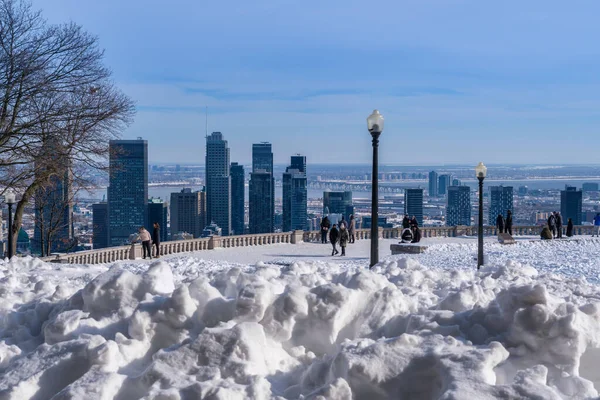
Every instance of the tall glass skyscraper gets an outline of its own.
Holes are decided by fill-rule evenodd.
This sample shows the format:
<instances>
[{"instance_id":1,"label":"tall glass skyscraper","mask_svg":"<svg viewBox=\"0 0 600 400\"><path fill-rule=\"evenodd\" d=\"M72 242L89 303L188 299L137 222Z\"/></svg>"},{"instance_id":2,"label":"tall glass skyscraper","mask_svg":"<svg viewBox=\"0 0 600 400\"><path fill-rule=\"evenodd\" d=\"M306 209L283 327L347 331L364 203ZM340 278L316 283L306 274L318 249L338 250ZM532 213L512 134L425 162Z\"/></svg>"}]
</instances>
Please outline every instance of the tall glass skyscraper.
<instances>
[{"instance_id":1,"label":"tall glass skyscraper","mask_svg":"<svg viewBox=\"0 0 600 400\"><path fill-rule=\"evenodd\" d=\"M283 210L283 231L286 232L294 230L307 230L307 189L306 166L306 157L297 155L291 157L291 164L283 175L283 202L282 206Z\"/></svg>"},{"instance_id":2,"label":"tall glass skyscraper","mask_svg":"<svg viewBox=\"0 0 600 400\"><path fill-rule=\"evenodd\" d=\"M171 201L170 205L171 213L171 234L174 235L182 233L186 233L190 234L195 238L201 237L203 231L208 224L206 218L206 193L203 191L198 191L192 192L191 188L185 188L176 193L171 193Z\"/></svg>"},{"instance_id":3,"label":"tall glass skyscraper","mask_svg":"<svg viewBox=\"0 0 600 400\"><path fill-rule=\"evenodd\" d=\"M222 230L222 236L228 236L231 232L231 188L230 167L230 152L227 141L225 141L221 132L214 132L206 138L206 183L205 181L207 200L207 223L216 223Z\"/></svg>"},{"instance_id":4,"label":"tall glass skyscraper","mask_svg":"<svg viewBox=\"0 0 600 400\"><path fill-rule=\"evenodd\" d=\"M339 214L343 215L347 220L350 215L354 213L353 201L352 192L348 191L339 192L326 190L323 194L323 215L334 214Z\"/></svg>"},{"instance_id":5,"label":"tall glass skyscraper","mask_svg":"<svg viewBox=\"0 0 600 400\"><path fill-rule=\"evenodd\" d=\"M438 190L438 181L439 177L437 172L433 171L432 170L429 174L429 187L428 194L429 192L429 197L436 197L439 195Z\"/></svg>"},{"instance_id":6,"label":"tall glass skyscraper","mask_svg":"<svg viewBox=\"0 0 600 400\"><path fill-rule=\"evenodd\" d=\"M442 174L444 175L439 175L438 182L438 195L443 196L447 194L448 187L452 185L452 175L448 174Z\"/></svg>"},{"instance_id":7,"label":"tall glass skyscraper","mask_svg":"<svg viewBox=\"0 0 600 400\"><path fill-rule=\"evenodd\" d=\"M168 237L167 232L168 207L167 203L158 198L151 198L148 202L148 218L147 225L146 229L152 234L154 227L154 223L159 223L159 238L161 242L166 242Z\"/></svg>"},{"instance_id":8,"label":"tall glass skyscraper","mask_svg":"<svg viewBox=\"0 0 600 400\"><path fill-rule=\"evenodd\" d=\"M148 184L148 146L147 141L140 138L136 140L113 140L109 141L110 153L109 168L110 172L107 202L108 206L108 245L113 247L129 243L129 236L138 232L138 228L147 226Z\"/></svg>"},{"instance_id":9,"label":"tall glass skyscraper","mask_svg":"<svg viewBox=\"0 0 600 400\"><path fill-rule=\"evenodd\" d=\"M467 186L449 186L448 191L446 213L446 226L456 226L460 225L469 226L471 225L471 209L470 188Z\"/></svg>"},{"instance_id":10,"label":"tall glass skyscraper","mask_svg":"<svg viewBox=\"0 0 600 400\"><path fill-rule=\"evenodd\" d=\"M488 224L494 226L498 215L503 215L504 218L507 218L507 211L510 210L514 213L513 206L513 187L495 186L490 186L490 201L488 219Z\"/></svg>"},{"instance_id":11,"label":"tall glass skyscraper","mask_svg":"<svg viewBox=\"0 0 600 400\"><path fill-rule=\"evenodd\" d=\"M583 193L580 189L579 191L574 187L566 187L565 190L561 191L561 212L563 221L563 225L567 225L568 218L571 218L574 225L581 225L582 221L582 195Z\"/></svg>"},{"instance_id":12,"label":"tall glass skyscraper","mask_svg":"<svg viewBox=\"0 0 600 400\"><path fill-rule=\"evenodd\" d=\"M106 202L101 203L97 203L92 205L93 215L93 237L92 241L93 245L93 249L100 249L108 247L108 206Z\"/></svg>"},{"instance_id":13,"label":"tall glass skyscraper","mask_svg":"<svg viewBox=\"0 0 600 400\"><path fill-rule=\"evenodd\" d=\"M419 225L422 226L423 222L423 189L419 188L405 188L404 205L404 213L408 215L411 219L414 215L415 216Z\"/></svg>"},{"instance_id":14,"label":"tall glass skyscraper","mask_svg":"<svg viewBox=\"0 0 600 400\"><path fill-rule=\"evenodd\" d=\"M270 233L274 231L274 192L275 184L273 176L273 156L271 144L263 142L258 144L253 144L252 151L252 160L253 170L250 177L249 190L249 229L250 233Z\"/></svg>"},{"instance_id":15,"label":"tall glass skyscraper","mask_svg":"<svg viewBox=\"0 0 600 400\"><path fill-rule=\"evenodd\" d=\"M236 162L231 163L230 171L231 181L231 214L233 234L238 235L244 234L244 229L245 225L244 221L245 211L245 174L244 167Z\"/></svg>"}]
</instances>

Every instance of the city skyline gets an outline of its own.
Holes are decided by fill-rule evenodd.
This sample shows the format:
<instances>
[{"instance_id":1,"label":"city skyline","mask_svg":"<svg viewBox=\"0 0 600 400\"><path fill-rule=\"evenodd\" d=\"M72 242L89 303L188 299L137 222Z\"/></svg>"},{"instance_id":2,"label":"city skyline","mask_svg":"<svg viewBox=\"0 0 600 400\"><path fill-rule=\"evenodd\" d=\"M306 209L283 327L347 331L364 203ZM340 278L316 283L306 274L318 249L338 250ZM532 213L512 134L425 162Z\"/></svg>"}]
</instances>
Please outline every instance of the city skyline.
<instances>
[{"instance_id":1,"label":"city skyline","mask_svg":"<svg viewBox=\"0 0 600 400\"><path fill-rule=\"evenodd\" d=\"M487 164L524 162L554 165L558 158L546 148L562 148L561 157L583 163L595 161L593 153L580 150L600 145L595 131L600 118L600 80L594 72L600 65L600 53L593 42L600 29L594 21L600 5L589 1L575 6L564 3L517 2L487 3L468 1L453 3L380 3L380 13L366 13L362 3L333 1L326 4L282 4L265 1L243 4L181 2L166 8L162 3L131 0L126 7L116 0L80 4L70 0L33 1L51 23L74 21L99 38L117 85L137 102L138 115L122 139L144 138L157 144L149 155L151 162L202 161L205 110L208 106L208 131L221 131L229 140L233 159L247 166L252 156L244 150L256 141L269 141L280 150L274 163L284 165L292 149L322 163L370 163L370 140L364 120L375 107L386 117L380 157L381 164L398 163L398 150L402 151L402 164L474 164L482 159ZM323 134L344 151L332 151L330 146L323 146ZM562 146L568 134L571 146Z\"/></svg>"}]
</instances>

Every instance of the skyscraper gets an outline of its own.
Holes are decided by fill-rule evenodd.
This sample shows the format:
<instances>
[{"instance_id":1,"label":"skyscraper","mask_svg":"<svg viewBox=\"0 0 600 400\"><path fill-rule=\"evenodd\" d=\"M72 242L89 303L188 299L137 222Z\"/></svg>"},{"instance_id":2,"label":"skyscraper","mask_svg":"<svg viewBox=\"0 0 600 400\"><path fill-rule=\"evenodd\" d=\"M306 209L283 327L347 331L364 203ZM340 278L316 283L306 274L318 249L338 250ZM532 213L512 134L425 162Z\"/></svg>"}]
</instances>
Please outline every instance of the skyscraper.
<instances>
[{"instance_id":1,"label":"skyscraper","mask_svg":"<svg viewBox=\"0 0 600 400\"><path fill-rule=\"evenodd\" d=\"M231 193L230 166L230 152L227 141L223 139L222 132L214 132L206 138L206 182L207 210L207 225L214 221L222 230L222 235L226 236L230 235L231 229Z\"/></svg>"},{"instance_id":2,"label":"skyscraper","mask_svg":"<svg viewBox=\"0 0 600 400\"><path fill-rule=\"evenodd\" d=\"M410 217L415 216L419 225L422 226L423 222L423 189L419 188L405 188L404 209L404 213Z\"/></svg>"},{"instance_id":3,"label":"skyscraper","mask_svg":"<svg viewBox=\"0 0 600 400\"><path fill-rule=\"evenodd\" d=\"M505 218L507 218L507 211L509 210L513 211L514 216L513 203L513 187L495 186L490 186L490 201L488 219L488 225L495 225L496 223L497 216L501 214Z\"/></svg>"},{"instance_id":4,"label":"skyscraper","mask_svg":"<svg viewBox=\"0 0 600 400\"><path fill-rule=\"evenodd\" d=\"M449 174L442 174L444 175L439 175L438 182L438 193L441 197L447 194L447 190L450 185L451 187L452 181L452 176Z\"/></svg>"},{"instance_id":5,"label":"skyscraper","mask_svg":"<svg viewBox=\"0 0 600 400\"><path fill-rule=\"evenodd\" d=\"M574 225L581 225L582 221L582 195L583 193L580 189L579 191L574 187L566 187L565 190L561 191L561 212L564 225L566 225L569 217L571 218Z\"/></svg>"},{"instance_id":6,"label":"skyscraper","mask_svg":"<svg viewBox=\"0 0 600 400\"><path fill-rule=\"evenodd\" d=\"M168 207L167 203L162 201L162 199L158 198L151 198L148 202L148 220L146 229L152 234L154 227L154 223L158 223L160 228L160 234L159 238L161 242L167 241L168 236L167 231Z\"/></svg>"},{"instance_id":7,"label":"skyscraper","mask_svg":"<svg viewBox=\"0 0 600 400\"><path fill-rule=\"evenodd\" d=\"M110 153L109 168L110 172L108 192L108 246L117 246L129 243L129 236L138 232L138 228L147 226L148 182L148 142L139 138L135 140L113 140L109 141Z\"/></svg>"},{"instance_id":8,"label":"skyscraper","mask_svg":"<svg viewBox=\"0 0 600 400\"><path fill-rule=\"evenodd\" d=\"M323 194L323 215L332 214L341 214L348 219L350 215L354 213L353 200L351 191L347 191L339 192L326 190Z\"/></svg>"},{"instance_id":9,"label":"skyscraper","mask_svg":"<svg viewBox=\"0 0 600 400\"><path fill-rule=\"evenodd\" d=\"M429 174L429 189L428 194L429 192L429 197L437 197L439 194L438 185L438 181L439 177L437 172L432 170Z\"/></svg>"},{"instance_id":10,"label":"skyscraper","mask_svg":"<svg viewBox=\"0 0 600 400\"><path fill-rule=\"evenodd\" d=\"M307 189L306 166L306 157L297 155L291 157L291 164L283 175L283 231L286 232L294 230L307 230Z\"/></svg>"},{"instance_id":11,"label":"skyscraper","mask_svg":"<svg viewBox=\"0 0 600 400\"><path fill-rule=\"evenodd\" d=\"M93 249L100 249L108 247L108 207L107 202L92 204L93 233L93 237L92 241L93 245Z\"/></svg>"},{"instance_id":12,"label":"skyscraper","mask_svg":"<svg viewBox=\"0 0 600 400\"><path fill-rule=\"evenodd\" d=\"M470 189L468 186L449 186L448 191L446 213L446 226L453 226L462 225L471 226L471 212Z\"/></svg>"},{"instance_id":13,"label":"skyscraper","mask_svg":"<svg viewBox=\"0 0 600 400\"><path fill-rule=\"evenodd\" d=\"M244 167L237 162L232 163L230 168L231 184L231 212L232 228L233 234L238 235L244 234L245 194L245 188L244 183L245 176Z\"/></svg>"},{"instance_id":14,"label":"skyscraper","mask_svg":"<svg viewBox=\"0 0 600 400\"><path fill-rule=\"evenodd\" d=\"M190 234L195 238L200 237L205 227L208 225L206 217L206 192L202 191L192 192L190 188L186 188L177 193L171 193L171 200L170 204L171 212L171 235L186 233Z\"/></svg>"},{"instance_id":15,"label":"skyscraper","mask_svg":"<svg viewBox=\"0 0 600 400\"><path fill-rule=\"evenodd\" d=\"M252 160L253 170L250 177L249 190L249 229L250 233L270 233L274 231L274 210L275 184L273 176L273 157L272 148L270 143L263 142L258 144L253 144L252 151Z\"/></svg>"},{"instance_id":16,"label":"skyscraper","mask_svg":"<svg viewBox=\"0 0 600 400\"><path fill-rule=\"evenodd\" d=\"M597 183L583 183L582 186L582 191L585 192L595 192L599 191L599 184Z\"/></svg>"}]
</instances>

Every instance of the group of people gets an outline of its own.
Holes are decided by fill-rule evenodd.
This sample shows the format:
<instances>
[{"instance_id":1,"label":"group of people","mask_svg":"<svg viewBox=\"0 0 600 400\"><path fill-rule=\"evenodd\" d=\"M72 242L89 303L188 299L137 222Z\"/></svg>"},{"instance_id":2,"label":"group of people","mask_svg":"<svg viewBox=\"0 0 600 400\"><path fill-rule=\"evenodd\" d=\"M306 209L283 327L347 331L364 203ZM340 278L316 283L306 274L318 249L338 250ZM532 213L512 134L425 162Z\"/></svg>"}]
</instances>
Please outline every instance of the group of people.
<instances>
[{"instance_id":1,"label":"group of people","mask_svg":"<svg viewBox=\"0 0 600 400\"><path fill-rule=\"evenodd\" d=\"M341 249L341 257L346 255L345 251L348 243L355 243L355 219L353 215L350 215L350 219L348 223L345 219L343 215L338 224L332 224L327 216L323 218L320 225L321 229L321 241L323 244L327 243L328 237L332 247L332 256L339 254L339 252L336 246L338 241Z\"/></svg>"},{"instance_id":2,"label":"group of people","mask_svg":"<svg viewBox=\"0 0 600 400\"><path fill-rule=\"evenodd\" d=\"M160 226L156 221L153 225L153 229L152 236L149 232L145 227L140 227L138 230L138 238L142 245L143 253L143 257L145 260L147 256L152 260L152 247L155 247L155 258L158 258L160 255Z\"/></svg>"},{"instance_id":3,"label":"group of people","mask_svg":"<svg viewBox=\"0 0 600 400\"><path fill-rule=\"evenodd\" d=\"M414 215L411 219L408 215L404 215L403 219L402 224L403 229L401 235L401 241L404 243L416 243L420 242L421 238L421 232L418 225L418 221Z\"/></svg>"},{"instance_id":4,"label":"group of people","mask_svg":"<svg viewBox=\"0 0 600 400\"><path fill-rule=\"evenodd\" d=\"M563 219L561 214L557 211L551 212L548 218L547 223L542 230L540 235L542 240L562 239L563 235ZM573 223L571 218L568 218L567 225L566 234L567 238L573 236Z\"/></svg>"},{"instance_id":5,"label":"group of people","mask_svg":"<svg viewBox=\"0 0 600 400\"><path fill-rule=\"evenodd\" d=\"M498 229L498 233L507 233L511 235L512 235L512 231L513 221L512 214L511 210L507 210L507 215L506 220L502 214L498 214L496 221L496 228Z\"/></svg>"}]
</instances>

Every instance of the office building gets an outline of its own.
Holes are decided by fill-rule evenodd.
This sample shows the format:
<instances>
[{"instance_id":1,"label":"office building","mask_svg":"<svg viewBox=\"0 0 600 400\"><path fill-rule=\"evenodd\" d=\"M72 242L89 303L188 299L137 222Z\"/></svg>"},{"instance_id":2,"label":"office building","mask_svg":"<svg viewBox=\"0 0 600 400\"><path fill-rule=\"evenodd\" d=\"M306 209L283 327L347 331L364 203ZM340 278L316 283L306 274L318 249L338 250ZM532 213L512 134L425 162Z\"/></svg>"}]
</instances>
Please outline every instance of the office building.
<instances>
[{"instance_id":1,"label":"office building","mask_svg":"<svg viewBox=\"0 0 600 400\"><path fill-rule=\"evenodd\" d=\"M471 226L471 212L470 189L468 186L452 186L448 187L446 214L446 226L456 226L458 225Z\"/></svg>"},{"instance_id":2,"label":"office building","mask_svg":"<svg viewBox=\"0 0 600 400\"><path fill-rule=\"evenodd\" d=\"M260 143L252 145L252 171L254 172L259 170L263 170L267 172L273 173L273 158L272 147L271 143L265 142Z\"/></svg>"},{"instance_id":3,"label":"office building","mask_svg":"<svg viewBox=\"0 0 600 400\"><path fill-rule=\"evenodd\" d=\"M232 163L230 168L231 186L231 223L233 234L238 235L244 234L245 228L244 218L245 210L245 174L244 167L237 162Z\"/></svg>"},{"instance_id":4,"label":"office building","mask_svg":"<svg viewBox=\"0 0 600 400\"><path fill-rule=\"evenodd\" d=\"M386 217L379 216L378 219L378 227L383 228L393 228L394 224L390 222L388 222L388 218ZM362 218L361 225L361 229L370 229L372 224L372 217L370 216L363 216Z\"/></svg>"},{"instance_id":5,"label":"office building","mask_svg":"<svg viewBox=\"0 0 600 400\"><path fill-rule=\"evenodd\" d=\"M154 227L154 223L158 223L160 228L159 233L160 233L159 238L161 242L168 241L168 228L167 224L168 218L168 204L161 199L157 198L151 198L148 202L148 224L146 229L152 234Z\"/></svg>"},{"instance_id":6,"label":"office building","mask_svg":"<svg viewBox=\"0 0 600 400\"><path fill-rule=\"evenodd\" d=\"M340 214L345 217L346 220L348 220L350 215L354 214L354 209L352 195L352 191L344 191L342 192L325 190L323 194L323 215L334 214Z\"/></svg>"},{"instance_id":7,"label":"office building","mask_svg":"<svg viewBox=\"0 0 600 400\"><path fill-rule=\"evenodd\" d=\"M585 192L595 192L599 191L599 184L597 183L583 183L582 186L582 191Z\"/></svg>"},{"instance_id":8,"label":"office building","mask_svg":"<svg viewBox=\"0 0 600 400\"><path fill-rule=\"evenodd\" d=\"M512 211L514 216L513 203L513 187L497 186L492 186L489 188L490 192L490 198L488 220L488 224L494 226L498 215L502 215L506 219L508 210Z\"/></svg>"},{"instance_id":9,"label":"office building","mask_svg":"<svg viewBox=\"0 0 600 400\"><path fill-rule=\"evenodd\" d=\"M231 189L230 166L230 151L228 147L228 143L223 137L222 132L214 132L206 138L206 180L207 224L214 222L221 230L223 236L228 236L231 232Z\"/></svg>"},{"instance_id":10,"label":"office building","mask_svg":"<svg viewBox=\"0 0 600 400\"><path fill-rule=\"evenodd\" d=\"M518 188L518 192L519 196L526 196L528 193L528 187L526 186L521 186Z\"/></svg>"},{"instance_id":11,"label":"office building","mask_svg":"<svg viewBox=\"0 0 600 400\"><path fill-rule=\"evenodd\" d=\"M100 249L108 247L108 204L105 202L92 205L92 213L93 233L92 237L93 249Z\"/></svg>"},{"instance_id":12,"label":"office building","mask_svg":"<svg viewBox=\"0 0 600 400\"><path fill-rule=\"evenodd\" d=\"M306 156L291 156L291 164L283 175L283 189L282 198L283 202L282 206L283 212L282 230L286 232L294 230L307 230L307 189L306 166Z\"/></svg>"},{"instance_id":13,"label":"office building","mask_svg":"<svg viewBox=\"0 0 600 400\"><path fill-rule=\"evenodd\" d=\"M565 190L561 191L561 211L563 223L566 227L568 218L571 218L574 225L581 225L582 221L582 198L583 192L580 190L578 190L574 187L566 187Z\"/></svg>"},{"instance_id":14,"label":"office building","mask_svg":"<svg viewBox=\"0 0 600 400\"><path fill-rule=\"evenodd\" d=\"M450 185L451 187L452 181L452 176L448 174L442 174L444 175L439 175L438 184L438 193L441 197L447 194L447 190Z\"/></svg>"},{"instance_id":15,"label":"office building","mask_svg":"<svg viewBox=\"0 0 600 400\"><path fill-rule=\"evenodd\" d=\"M108 215L108 246L117 246L128 244L130 235L137 233L139 228L147 226L148 182L148 142L139 138L135 140L112 140L108 143L110 148L109 171L109 186L107 191Z\"/></svg>"},{"instance_id":16,"label":"office building","mask_svg":"<svg viewBox=\"0 0 600 400\"><path fill-rule=\"evenodd\" d=\"M423 189L419 188L405 188L404 205L404 213L408 215L411 218L415 216L420 227L423 225Z\"/></svg>"},{"instance_id":17,"label":"office building","mask_svg":"<svg viewBox=\"0 0 600 400\"><path fill-rule=\"evenodd\" d=\"M206 216L206 202L207 194L203 191L193 191L187 187L176 193L171 193L170 210L171 208L171 235L186 233L190 234L195 238L201 237L203 230L208 224Z\"/></svg>"},{"instance_id":18,"label":"office building","mask_svg":"<svg viewBox=\"0 0 600 400\"><path fill-rule=\"evenodd\" d=\"M270 233L274 232L274 188L275 184L274 179L271 173L264 170L259 170L251 173L249 185L249 231L251 234L262 233Z\"/></svg>"},{"instance_id":19,"label":"office building","mask_svg":"<svg viewBox=\"0 0 600 400\"><path fill-rule=\"evenodd\" d=\"M439 195L438 182L439 176L437 172L433 171L432 170L429 174L429 197L436 197Z\"/></svg>"},{"instance_id":20,"label":"office building","mask_svg":"<svg viewBox=\"0 0 600 400\"><path fill-rule=\"evenodd\" d=\"M453 177L451 186L461 186L462 184L461 180L456 178L454 178Z\"/></svg>"}]
</instances>

